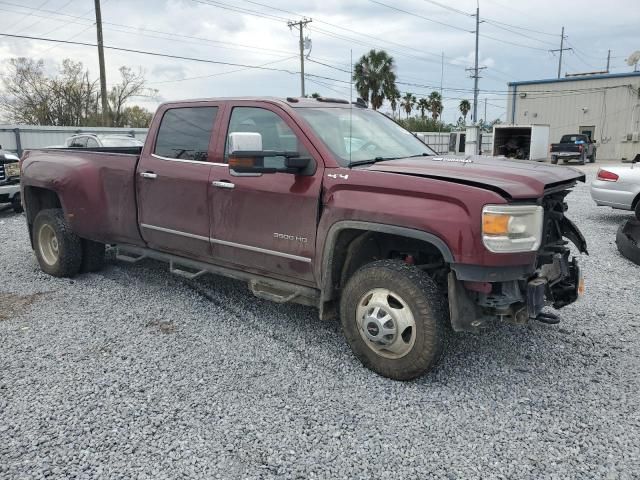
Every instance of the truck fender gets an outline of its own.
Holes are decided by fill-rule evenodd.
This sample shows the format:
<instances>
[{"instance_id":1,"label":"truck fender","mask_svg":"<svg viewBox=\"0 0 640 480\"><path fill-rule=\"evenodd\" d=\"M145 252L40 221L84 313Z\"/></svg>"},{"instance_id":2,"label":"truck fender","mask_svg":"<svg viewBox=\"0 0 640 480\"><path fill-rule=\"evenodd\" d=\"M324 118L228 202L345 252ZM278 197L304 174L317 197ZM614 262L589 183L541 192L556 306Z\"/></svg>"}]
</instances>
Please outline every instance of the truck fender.
<instances>
[{"instance_id":1,"label":"truck fender","mask_svg":"<svg viewBox=\"0 0 640 480\"><path fill-rule=\"evenodd\" d=\"M330 228L327 234L323 250L322 263L320 275L321 281L321 301L330 300L332 295L332 279L330 274L334 256L336 240L340 232L347 229L386 233L424 241L431 244L439 250L443 258L446 263L453 263L453 256L448 246L442 239L435 235L427 232L410 228L364 221L347 220L334 223Z\"/></svg>"}]
</instances>

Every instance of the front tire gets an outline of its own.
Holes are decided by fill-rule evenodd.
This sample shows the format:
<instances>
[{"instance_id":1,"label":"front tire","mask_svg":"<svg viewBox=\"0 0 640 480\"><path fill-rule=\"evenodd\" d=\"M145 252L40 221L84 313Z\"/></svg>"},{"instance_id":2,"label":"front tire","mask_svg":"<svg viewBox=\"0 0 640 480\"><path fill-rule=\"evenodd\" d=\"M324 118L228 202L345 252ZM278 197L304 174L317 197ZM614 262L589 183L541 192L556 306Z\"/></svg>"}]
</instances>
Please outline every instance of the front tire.
<instances>
[{"instance_id":1,"label":"front tire","mask_svg":"<svg viewBox=\"0 0 640 480\"><path fill-rule=\"evenodd\" d=\"M33 236L35 253L40 267L44 272L56 277L71 277L79 272L82 261L82 248L81 239L72 232L64 217L62 209L46 209L41 211L36 215L33 226Z\"/></svg>"},{"instance_id":2,"label":"front tire","mask_svg":"<svg viewBox=\"0 0 640 480\"><path fill-rule=\"evenodd\" d=\"M447 312L444 295L433 280L423 271L396 261L382 260L365 265L353 274L343 290L340 306L342 328L347 342L358 359L368 368L385 377L397 380L410 380L418 377L430 370L437 362L445 349Z\"/></svg>"},{"instance_id":3,"label":"front tire","mask_svg":"<svg viewBox=\"0 0 640 480\"><path fill-rule=\"evenodd\" d=\"M635 207L635 211L634 211L636 219L639 221L640 221L640 201L639 199L636 203Z\"/></svg>"},{"instance_id":4,"label":"front tire","mask_svg":"<svg viewBox=\"0 0 640 480\"><path fill-rule=\"evenodd\" d=\"M24 211L22 206L20 194L16 194L12 199L11 203L13 211L18 214L22 213Z\"/></svg>"},{"instance_id":5,"label":"front tire","mask_svg":"<svg viewBox=\"0 0 640 480\"><path fill-rule=\"evenodd\" d=\"M596 153L595 150L589 159L590 163L595 163L596 161Z\"/></svg>"},{"instance_id":6,"label":"front tire","mask_svg":"<svg viewBox=\"0 0 640 480\"><path fill-rule=\"evenodd\" d=\"M553 164L557 164L558 162L558 157L556 156L551 156L551 163Z\"/></svg>"}]
</instances>

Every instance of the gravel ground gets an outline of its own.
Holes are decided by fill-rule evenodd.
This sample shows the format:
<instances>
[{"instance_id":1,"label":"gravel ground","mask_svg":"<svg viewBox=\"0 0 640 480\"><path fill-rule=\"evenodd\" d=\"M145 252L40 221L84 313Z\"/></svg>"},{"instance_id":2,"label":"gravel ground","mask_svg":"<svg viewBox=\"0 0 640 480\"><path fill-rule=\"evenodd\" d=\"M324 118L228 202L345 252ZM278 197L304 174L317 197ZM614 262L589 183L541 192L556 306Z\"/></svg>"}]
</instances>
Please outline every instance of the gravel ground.
<instances>
[{"instance_id":1,"label":"gravel ground","mask_svg":"<svg viewBox=\"0 0 640 480\"><path fill-rule=\"evenodd\" d=\"M456 335L443 362L434 372L414 382L403 383L382 379L361 366L344 343L337 322L320 322L312 308L275 304L253 298L243 284L212 276L190 282L170 275L164 265L149 260L133 266L112 261L104 271L63 281L41 273L30 249L23 217L6 210L0 214L0 317L0 478L392 478L520 478L640 478L639 339L638 297L640 269L619 255L614 242L616 228L631 214L594 207L585 184L569 196L570 213L588 239L591 256L583 258L588 296L562 311L563 322L555 327L536 323L524 328L504 326L482 335ZM592 179L594 166L584 167Z\"/></svg>"}]
</instances>

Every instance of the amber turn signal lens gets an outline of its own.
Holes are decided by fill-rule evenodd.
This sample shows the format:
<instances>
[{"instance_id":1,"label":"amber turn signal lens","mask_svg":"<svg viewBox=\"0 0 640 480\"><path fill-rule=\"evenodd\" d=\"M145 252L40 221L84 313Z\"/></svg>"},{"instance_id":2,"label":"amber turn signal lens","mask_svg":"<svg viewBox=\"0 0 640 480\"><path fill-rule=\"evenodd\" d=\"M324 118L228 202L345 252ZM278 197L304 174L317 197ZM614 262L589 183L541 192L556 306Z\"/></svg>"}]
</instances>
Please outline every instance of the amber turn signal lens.
<instances>
[{"instance_id":1,"label":"amber turn signal lens","mask_svg":"<svg viewBox=\"0 0 640 480\"><path fill-rule=\"evenodd\" d=\"M483 233L487 235L508 235L508 226L510 218L510 215L500 214L484 213L483 218Z\"/></svg>"},{"instance_id":2,"label":"amber turn signal lens","mask_svg":"<svg viewBox=\"0 0 640 480\"><path fill-rule=\"evenodd\" d=\"M250 168L255 166L255 159L250 157L229 157L229 166L232 168Z\"/></svg>"}]
</instances>

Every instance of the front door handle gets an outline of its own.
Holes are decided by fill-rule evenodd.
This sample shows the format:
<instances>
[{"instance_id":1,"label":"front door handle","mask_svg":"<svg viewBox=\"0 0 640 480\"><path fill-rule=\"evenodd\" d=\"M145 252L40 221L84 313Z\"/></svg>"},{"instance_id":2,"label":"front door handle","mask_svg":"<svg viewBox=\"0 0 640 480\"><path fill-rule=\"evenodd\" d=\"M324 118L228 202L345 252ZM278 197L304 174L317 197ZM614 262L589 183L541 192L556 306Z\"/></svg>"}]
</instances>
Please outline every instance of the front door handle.
<instances>
[{"instance_id":1,"label":"front door handle","mask_svg":"<svg viewBox=\"0 0 640 480\"><path fill-rule=\"evenodd\" d=\"M236 185L232 183L227 181L214 181L213 180L212 185L219 188L230 189L234 189Z\"/></svg>"},{"instance_id":2,"label":"front door handle","mask_svg":"<svg viewBox=\"0 0 640 480\"><path fill-rule=\"evenodd\" d=\"M156 179L158 175L156 173L150 172L141 172L140 175L141 177L151 179Z\"/></svg>"}]
</instances>

